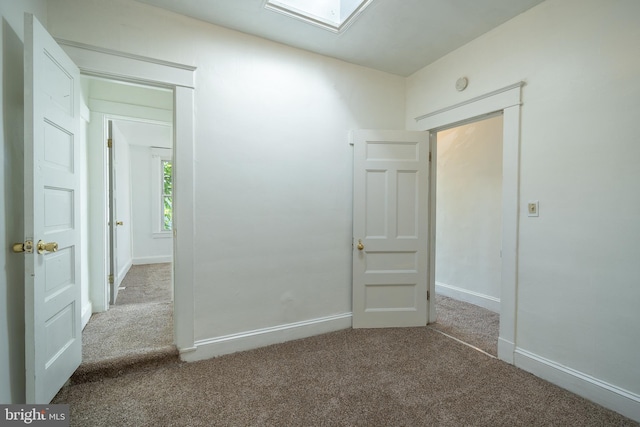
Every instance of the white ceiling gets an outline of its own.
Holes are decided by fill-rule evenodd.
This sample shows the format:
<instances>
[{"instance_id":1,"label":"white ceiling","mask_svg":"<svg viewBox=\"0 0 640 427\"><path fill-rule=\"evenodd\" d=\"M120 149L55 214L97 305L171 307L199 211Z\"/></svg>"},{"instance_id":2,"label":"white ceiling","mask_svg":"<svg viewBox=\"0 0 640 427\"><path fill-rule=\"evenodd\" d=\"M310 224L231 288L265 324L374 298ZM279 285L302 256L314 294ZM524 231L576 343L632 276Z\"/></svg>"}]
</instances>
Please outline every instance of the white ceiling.
<instances>
[{"instance_id":1,"label":"white ceiling","mask_svg":"<svg viewBox=\"0 0 640 427\"><path fill-rule=\"evenodd\" d=\"M98 101L108 101L126 105L162 111L161 116L167 116L166 121L119 118L113 119L114 126L121 132L129 145L133 145L149 147L173 148L173 130L171 121L173 105L173 91L164 89L94 77L82 76L83 94L89 104Z\"/></svg>"},{"instance_id":2,"label":"white ceiling","mask_svg":"<svg viewBox=\"0 0 640 427\"><path fill-rule=\"evenodd\" d=\"M137 0L142 2L243 32L353 63L403 76L407 76L543 1L539 0L375 0L345 32L338 34L265 9L263 0Z\"/></svg>"}]
</instances>

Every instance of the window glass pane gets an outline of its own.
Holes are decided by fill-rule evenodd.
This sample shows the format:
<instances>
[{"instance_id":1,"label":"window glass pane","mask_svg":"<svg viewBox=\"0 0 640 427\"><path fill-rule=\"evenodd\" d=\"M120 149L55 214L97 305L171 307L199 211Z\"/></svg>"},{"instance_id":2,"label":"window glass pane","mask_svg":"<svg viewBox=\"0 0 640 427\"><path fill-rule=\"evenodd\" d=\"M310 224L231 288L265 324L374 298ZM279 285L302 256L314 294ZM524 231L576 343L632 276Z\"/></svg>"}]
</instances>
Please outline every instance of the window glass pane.
<instances>
[{"instance_id":1,"label":"window glass pane","mask_svg":"<svg viewBox=\"0 0 640 427\"><path fill-rule=\"evenodd\" d=\"M163 230L172 230L172 196L163 196Z\"/></svg>"},{"instance_id":2,"label":"window glass pane","mask_svg":"<svg viewBox=\"0 0 640 427\"><path fill-rule=\"evenodd\" d=\"M163 195L172 195L172 163L169 161L162 161L163 175Z\"/></svg>"},{"instance_id":3,"label":"window glass pane","mask_svg":"<svg viewBox=\"0 0 640 427\"><path fill-rule=\"evenodd\" d=\"M166 231L172 230L172 188L173 184L172 179L172 161L162 161L162 225L162 229Z\"/></svg>"}]
</instances>

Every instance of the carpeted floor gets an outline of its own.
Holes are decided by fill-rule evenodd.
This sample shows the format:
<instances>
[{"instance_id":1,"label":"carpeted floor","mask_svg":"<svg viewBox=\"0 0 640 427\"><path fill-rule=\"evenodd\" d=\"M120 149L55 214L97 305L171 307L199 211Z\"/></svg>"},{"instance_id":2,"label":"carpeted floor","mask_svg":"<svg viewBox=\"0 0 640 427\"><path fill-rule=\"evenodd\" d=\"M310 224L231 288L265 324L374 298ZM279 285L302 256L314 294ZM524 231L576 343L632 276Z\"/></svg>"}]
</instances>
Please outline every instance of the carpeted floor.
<instances>
[{"instance_id":1,"label":"carpeted floor","mask_svg":"<svg viewBox=\"0 0 640 427\"><path fill-rule=\"evenodd\" d=\"M97 381L107 377L114 377L135 369L155 367L168 363L177 363L179 359L178 351L173 344L173 306L171 300L171 264L154 264L148 265L133 266L122 281L123 289L119 293L116 305L111 306L108 311L94 314L83 331L82 338L83 342L82 349L83 354L82 363L71 378L71 382L75 384L88 381Z\"/></svg>"},{"instance_id":2,"label":"carpeted floor","mask_svg":"<svg viewBox=\"0 0 640 427\"><path fill-rule=\"evenodd\" d=\"M345 330L194 363L179 363L175 348L171 356L152 354L146 363L138 356L125 355L84 373L58 394L52 403L70 403L72 426L406 426L610 426L635 426L639 424L441 334L445 333L495 355L499 321L497 314L466 303L437 296L438 322L423 328ZM161 331L166 340L156 343L164 345L171 336L169 303L117 305L99 318L103 338L116 331L127 336L130 343L138 343L150 336L153 330ZM161 312L166 316L160 324L144 323L153 317L134 312L142 306ZM110 346L109 342L97 340L92 349L99 355L105 352L100 346ZM93 356L88 353L85 358L91 365Z\"/></svg>"},{"instance_id":3,"label":"carpeted floor","mask_svg":"<svg viewBox=\"0 0 640 427\"><path fill-rule=\"evenodd\" d=\"M116 305L147 303L172 301L172 292L171 281L172 263L163 263L157 264L135 265L131 267L121 283L116 302Z\"/></svg>"},{"instance_id":4,"label":"carpeted floor","mask_svg":"<svg viewBox=\"0 0 640 427\"><path fill-rule=\"evenodd\" d=\"M105 358L107 354L112 358L122 357L127 354L140 353L172 344L173 326L172 306L170 302L158 302L160 303L134 304L112 308L106 312L94 314L83 332L83 362L94 362Z\"/></svg>"},{"instance_id":5,"label":"carpeted floor","mask_svg":"<svg viewBox=\"0 0 640 427\"><path fill-rule=\"evenodd\" d=\"M173 343L173 319L171 302L159 302L157 303L133 304L114 306L106 312L94 314L85 328L82 335L83 342L82 349L83 356L82 363L71 378L72 383L100 380L105 377L113 377L134 369L157 366L166 363L176 363L180 360L177 350Z\"/></svg>"},{"instance_id":6,"label":"carpeted floor","mask_svg":"<svg viewBox=\"0 0 640 427\"><path fill-rule=\"evenodd\" d=\"M492 355L497 357L497 346L499 334L499 314L478 306L443 296L436 295L436 302L437 322L429 325L430 327L459 339Z\"/></svg>"},{"instance_id":7,"label":"carpeted floor","mask_svg":"<svg viewBox=\"0 0 640 427\"><path fill-rule=\"evenodd\" d=\"M194 363L175 364L94 382L67 387L57 397L54 403L70 403L72 426L437 426L638 426L634 422L505 363L474 350L427 327L419 328L346 330Z\"/></svg>"}]
</instances>

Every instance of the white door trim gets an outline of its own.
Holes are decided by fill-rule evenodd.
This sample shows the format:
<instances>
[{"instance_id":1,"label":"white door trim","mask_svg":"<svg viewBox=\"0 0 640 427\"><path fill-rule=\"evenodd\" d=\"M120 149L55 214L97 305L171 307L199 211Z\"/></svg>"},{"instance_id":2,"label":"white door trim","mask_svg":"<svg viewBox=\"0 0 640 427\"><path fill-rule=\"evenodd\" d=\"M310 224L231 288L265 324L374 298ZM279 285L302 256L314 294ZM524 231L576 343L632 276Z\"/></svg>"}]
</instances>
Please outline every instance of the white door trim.
<instances>
[{"instance_id":1,"label":"white door trim","mask_svg":"<svg viewBox=\"0 0 640 427\"><path fill-rule=\"evenodd\" d=\"M155 85L170 88L177 86L195 88L195 73L196 67L156 59L89 45L78 42L55 38L56 42L61 46L80 68L83 74L147 84L151 83Z\"/></svg>"},{"instance_id":2,"label":"white door trim","mask_svg":"<svg viewBox=\"0 0 640 427\"><path fill-rule=\"evenodd\" d=\"M174 280L175 286L174 309L174 337L176 346L183 352L194 349L194 301L193 297L194 251L194 125L195 67L158 60L91 46L80 43L55 39L77 65L83 74L173 89L174 95L174 159L175 164L174 231Z\"/></svg>"},{"instance_id":3,"label":"white door trim","mask_svg":"<svg viewBox=\"0 0 640 427\"><path fill-rule=\"evenodd\" d=\"M431 150L435 150L435 132L502 111L503 115L503 157L502 202L502 256L500 314L500 331L498 343L498 355L501 360L513 364L516 341L516 314L519 208L519 166L521 89L525 82L519 82L466 101L415 118L419 130L429 131L432 136ZM434 207L436 168L432 166L430 204ZM430 292L435 295L435 276L431 274L429 286ZM431 298L429 312L435 314L435 298ZM435 255L434 238L430 238L430 253ZM435 215L432 210L431 236L436 236L433 231ZM435 261L433 255L430 259L430 271L434 271Z\"/></svg>"}]
</instances>

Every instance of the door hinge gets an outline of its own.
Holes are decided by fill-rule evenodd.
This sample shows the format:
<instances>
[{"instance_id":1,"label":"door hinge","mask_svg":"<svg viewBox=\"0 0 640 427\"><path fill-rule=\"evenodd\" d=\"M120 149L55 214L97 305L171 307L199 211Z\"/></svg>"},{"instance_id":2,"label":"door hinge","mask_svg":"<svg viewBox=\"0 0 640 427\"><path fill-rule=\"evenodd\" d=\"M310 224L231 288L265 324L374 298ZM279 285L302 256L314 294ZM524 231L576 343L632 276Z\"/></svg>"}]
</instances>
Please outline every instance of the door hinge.
<instances>
[{"instance_id":1,"label":"door hinge","mask_svg":"<svg viewBox=\"0 0 640 427\"><path fill-rule=\"evenodd\" d=\"M432 154L433 153L429 152L429 162L433 161L432 160Z\"/></svg>"},{"instance_id":2,"label":"door hinge","mask_svg":"<svg viewBox=\"0 0 640 427\"><path fill-rule=\"evenodd\" d=\"M114 282L114 275L110 274L108 277L108 280L110 284L113 284Z\"/></svg>"},{"instance_id":3,"label":"door hinge","mask_svg":"<svg viewBox=\"0 0 640 427\"><path fill-rule=\"evenodd\" d=\"M108 148L112 148L112 139L110 138L108 138L107 142L107 146Z\"/></svg>"},{"instance_id":4,"label":"door hinge","mask_svg":"<svg viewBox=\"0 0 640 427\"><path fill-rule=\"evenodd\" d=\"M427 290L427 300L430 301L430 292L431 291Z\"/></svg>"}]
</instances>

